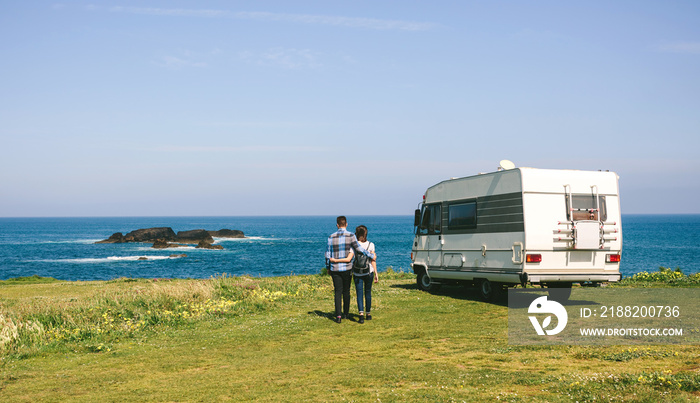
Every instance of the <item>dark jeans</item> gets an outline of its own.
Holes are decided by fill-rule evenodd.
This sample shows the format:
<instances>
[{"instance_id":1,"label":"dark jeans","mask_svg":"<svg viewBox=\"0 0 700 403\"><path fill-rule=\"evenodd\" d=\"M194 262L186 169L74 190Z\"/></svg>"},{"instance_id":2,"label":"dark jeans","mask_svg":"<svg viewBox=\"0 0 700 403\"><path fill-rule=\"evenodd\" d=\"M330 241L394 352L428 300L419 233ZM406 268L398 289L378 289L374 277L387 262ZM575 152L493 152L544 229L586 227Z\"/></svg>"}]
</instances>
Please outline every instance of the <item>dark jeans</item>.
<instances>
[{"instance_id":1,"label":"dark jeans","mask_svg":"<svg viewBox=\"0 0 700 403\"><path fill-rule=\"evenodd\" d=\"M358 308L359 312L364 312L363 299L364 294L364 300L366 307L366 312L371 312L371 290L374 278L374 273L370 273L363 276L359 276L355 275L354 280L356 291Z\"/></svg>"},{"instance_id":2,"label":"dark jeans","mask_svg":"<svg viewBox=\"0 0 700 403\"><path fill-rule=\"evenodd\" d=\"M350 298L350 293L352 274L350 270L346 271L331 271L331 277L333 282L335 298L335 316L341 316L341 296L342 298L342 313L347 316L349 312Z\"/></svg>"}]
</instances>

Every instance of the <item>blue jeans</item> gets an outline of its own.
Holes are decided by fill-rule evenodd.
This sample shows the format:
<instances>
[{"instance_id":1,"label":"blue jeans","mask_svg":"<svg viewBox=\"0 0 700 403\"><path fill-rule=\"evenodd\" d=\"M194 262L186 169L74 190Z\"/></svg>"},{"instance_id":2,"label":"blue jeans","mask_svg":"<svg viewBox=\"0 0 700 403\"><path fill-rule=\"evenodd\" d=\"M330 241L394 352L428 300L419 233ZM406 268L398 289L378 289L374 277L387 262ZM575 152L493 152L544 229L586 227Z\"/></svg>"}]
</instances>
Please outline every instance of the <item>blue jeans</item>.
<instances>
[{"instance_id":1,"label":"blue jeans","mask_svg":"<svg viewBox=\"0 0 700 403\"><path fill-rule=\"evenodd\" d=\"M358 309L360 313L364 312L364 304L366 304L366 311L369 312L371 311L371 290L374 278L374 273L370 273L366 275L362 276L353 275L356 290Z\"/></svg>"}]
</instances>

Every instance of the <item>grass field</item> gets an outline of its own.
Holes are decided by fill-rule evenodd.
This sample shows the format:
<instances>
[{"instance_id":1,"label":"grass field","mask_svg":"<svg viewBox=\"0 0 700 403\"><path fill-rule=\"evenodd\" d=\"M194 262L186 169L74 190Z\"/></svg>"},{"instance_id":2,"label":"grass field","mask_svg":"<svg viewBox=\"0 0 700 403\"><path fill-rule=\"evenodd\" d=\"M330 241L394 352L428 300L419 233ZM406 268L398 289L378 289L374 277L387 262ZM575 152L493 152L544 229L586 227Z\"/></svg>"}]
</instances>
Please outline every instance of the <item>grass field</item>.
<instances>
[{"instance_id":1,"label":"grass field","mask_svg":"<svg viewBox=\"0 0 700 403\"><path fill-rule=\"evenodd\" d=\"M479 302L475 292L458 287L444 287L434 295L417 290L413 274L386 273L374 290L373 319L361 325L351 319L339 324L332 322L332 289L330 277L320 275L260 278L222 276L206 280L123 279L93 282L61 282L37 277L0 282L0 401L328 401L695 401L700 400L700 348L696 346L511 346L507 339L507 305ZM693 276L671 275L626 280L621 286L698 286Z\"/></svg>"}]
</instances>

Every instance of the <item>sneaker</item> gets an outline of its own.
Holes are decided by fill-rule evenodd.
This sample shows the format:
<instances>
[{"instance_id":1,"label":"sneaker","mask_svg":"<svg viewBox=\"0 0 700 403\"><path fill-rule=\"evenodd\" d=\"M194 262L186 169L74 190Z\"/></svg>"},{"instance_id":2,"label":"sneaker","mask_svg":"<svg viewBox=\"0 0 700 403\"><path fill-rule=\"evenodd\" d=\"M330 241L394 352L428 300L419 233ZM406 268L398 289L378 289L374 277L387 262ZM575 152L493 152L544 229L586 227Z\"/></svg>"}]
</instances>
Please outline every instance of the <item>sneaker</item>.
<instances>
[{"instance_id":1,"label":"sneaker","mask_svg":"<svg viewBox=\"0 0 700 403\"><path fill-rule=\"evenodd\" d=\"M359 319L358 323L361 324L363 324L365 322L365 318L362 314L359 318Z\"/></svg>"},{"instance_id":2,"label":"sneaker","mask_svg":"<svg viewBox=\"0 0 700 403\"><path fill-rule=\"evenodd\" d=\"M366 312L366 320L370 320L372 319L372 315L368 312L367 314Z\"/></svg>"},{"instance_id":3,"label":"sneaker","mask_svg":"<svg viewBox=\"0 0 700 403\"><path fill-rule=\"evenodd\" d=\"M337 323L341 323L342 320L340 316L339 316L335 318L335 322Z\"/></svg>"}]
</instances>

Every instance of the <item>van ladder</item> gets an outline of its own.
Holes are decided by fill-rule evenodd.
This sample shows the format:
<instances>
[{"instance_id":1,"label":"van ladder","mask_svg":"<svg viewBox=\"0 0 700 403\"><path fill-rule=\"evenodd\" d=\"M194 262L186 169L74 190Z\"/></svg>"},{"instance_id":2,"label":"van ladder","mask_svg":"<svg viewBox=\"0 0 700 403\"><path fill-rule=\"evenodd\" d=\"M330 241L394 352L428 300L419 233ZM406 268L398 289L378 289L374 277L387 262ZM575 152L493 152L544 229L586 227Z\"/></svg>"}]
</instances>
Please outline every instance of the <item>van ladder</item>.
<instances>
[{"instance_id":1,"label":"van ladder","mask_svg":"<svg viewBox=\"0 0 700 403\"><path fill-rule=\"evenodd\" d=\"M617 228L606 229L605 226L615 226L617 222L604 222L600 206L600 199L597 185L590 185L591 191L595 199L595 208L590 209L580 208L574 208L573 197L570 184L564 185L565 193L568 198L568 217L570 221L558 222L557 225L566 225L566 229L558 229L554 230L554 234L564 234L565 236L554 237L554 242L565 242L569 243L569 248L578 249L604 249L606 241L613 241L618 239L605 235L618 232ZM595 211L597 220L574 220L574 211L588 211L592 216ZM593 225L596 221L598 225Z\"/></svg>"}]
</instances>

